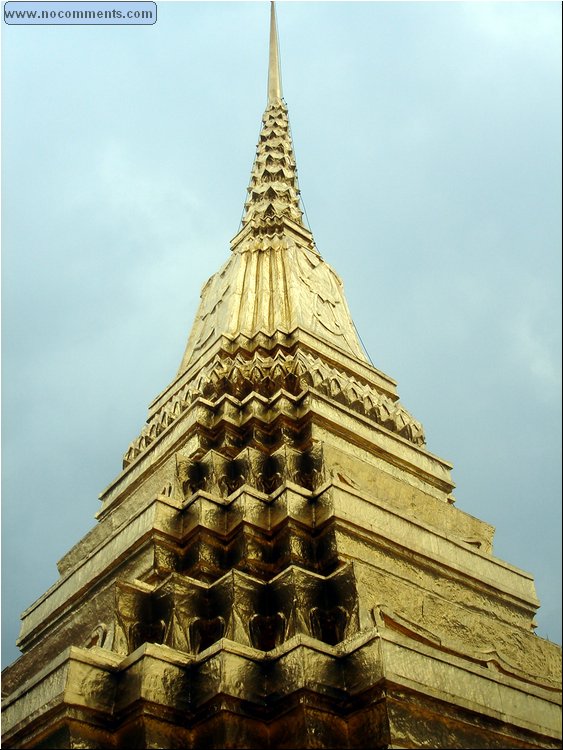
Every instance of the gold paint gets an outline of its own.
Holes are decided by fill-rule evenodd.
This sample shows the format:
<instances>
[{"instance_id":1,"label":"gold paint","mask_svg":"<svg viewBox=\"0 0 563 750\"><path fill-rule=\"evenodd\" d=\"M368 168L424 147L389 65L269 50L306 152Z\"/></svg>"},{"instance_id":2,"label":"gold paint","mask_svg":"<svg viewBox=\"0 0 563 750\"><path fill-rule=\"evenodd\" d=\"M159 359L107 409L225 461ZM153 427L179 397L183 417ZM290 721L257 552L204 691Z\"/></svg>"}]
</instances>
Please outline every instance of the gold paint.
<instances>
[{"instance_id":1,"label":"gold paint","mask_svg":"<svg viewBox=\"0 0 563 750\"><path fill-rule=\"evenodd\" d=\"M267 106L249 186L242 229L232 241L230 259L203 288L200 306L176 380L151 404L146 427L125 453L123 471L103 494L98 523L59 563L60 580L24 613L19 643L24 656L4 672L3 747L515 747L560 747L561 649L533 635L537 602L532 576L492 556L493 527L452 507L451 464L427 451L422 426L400 404L393 379L368 364L357 337L338 276L321 258L309 230L303 224L287 110L282 98L275 12L272 3Z\"/></svg>"}]
</instances>

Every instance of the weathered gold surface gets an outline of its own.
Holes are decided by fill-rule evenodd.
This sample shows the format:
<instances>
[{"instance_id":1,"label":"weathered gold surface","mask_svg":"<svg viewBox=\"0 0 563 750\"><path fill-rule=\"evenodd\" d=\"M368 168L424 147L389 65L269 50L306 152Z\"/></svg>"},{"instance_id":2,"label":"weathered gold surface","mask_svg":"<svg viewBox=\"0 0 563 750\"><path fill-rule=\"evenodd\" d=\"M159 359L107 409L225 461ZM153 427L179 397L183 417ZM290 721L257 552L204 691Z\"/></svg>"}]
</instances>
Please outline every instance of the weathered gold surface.
<instances>
[{"instance_id":1,"label":"weathered gold surface","mask_svg":"<svg viewBox=\"0 0 563 750\"><path fill-rule=\"evenodd\" d=\"M533 635L534 615L538 607L532 576L492 556L493 527L454 508L449 463L427 451L422 427L399 403L395 381L369 364L361 350L338 277L322 259L302 219L286 106L281 97L275 14L272 7L268 102L250 183L242 229L233 240L230 261L204 286L200 306L176 380L151 404L146 427L125 453L123 471L104 492L97 525L59 563L60 580L22 615L21 658L4 672L3 746L18 748L429 747L560 748L561 649Z\"/></svg>"}]
</instances>

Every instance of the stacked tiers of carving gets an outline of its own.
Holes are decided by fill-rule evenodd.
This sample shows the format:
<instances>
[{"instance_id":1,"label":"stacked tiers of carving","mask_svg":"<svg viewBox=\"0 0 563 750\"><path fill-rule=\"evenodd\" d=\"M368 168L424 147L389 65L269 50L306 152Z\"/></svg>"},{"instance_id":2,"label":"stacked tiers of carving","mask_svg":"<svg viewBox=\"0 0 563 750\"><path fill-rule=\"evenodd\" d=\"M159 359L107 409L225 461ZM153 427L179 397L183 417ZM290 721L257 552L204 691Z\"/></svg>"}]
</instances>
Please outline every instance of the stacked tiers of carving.
<instances>
[{"instance_id":1,"label":"stacked tiers of carving","mask_svg":"<svg viewBox=\"0 0 563 750\"><path fill-rule=\"evenodd\" d=\"M181 531L176 537L155 541L153 573L142 582L119 582L116 589L117 616L114 649L131 653L148 642L163 644L191 658L188 667L179 668L186 691L184 706L191 715L186 727L185 746L295 746L309 733L331 746L337 737L348 747L349 698L345 680L342 644L354 641L360 631L354 567L339 556L334 530L335 518L317 492L327 487L322 444L311 437L310 415L298 405L301 399L283 388L273 372L253 370L247 354L238 376L206 384L204 411L197 399L191 407L200 411L199 424L185 449L175 453L176 475L165 492L181 499ZM324 662L325 677L319 680L318 662ZM269 358L262 356L262 368Z\"/></svg>"},{"instance_id":2,"label":"stacked tiers of carving","mask_svg":"<svg viewBox=\"0 0 563 750\"><path fill-rule=\"evenodd\" d=\"M269 104L264 114L261 132L250 182L243 220L243 226L251 222L256 226L260 226L262 233L269 233L280 225L280 219L287 219L302 225L302 214L299 204L299 194L296 167L289 127L289 121L286 107L282 100Z\"/></svg>"}]
</instances>

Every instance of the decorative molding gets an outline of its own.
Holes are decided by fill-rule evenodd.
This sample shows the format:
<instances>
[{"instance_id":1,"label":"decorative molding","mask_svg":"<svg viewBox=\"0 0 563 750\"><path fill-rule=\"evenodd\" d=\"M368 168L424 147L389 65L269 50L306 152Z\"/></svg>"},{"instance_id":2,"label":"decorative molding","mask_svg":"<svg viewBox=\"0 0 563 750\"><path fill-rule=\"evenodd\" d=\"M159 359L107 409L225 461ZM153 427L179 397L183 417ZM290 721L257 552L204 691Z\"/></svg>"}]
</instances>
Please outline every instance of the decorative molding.
<instances>
[{"instance_id":1,"label":"decorative molding","mask_svg":"<svg viewBox=\"0 0 563 750\"><path fill-rule=\"evenodd\" d=\"M249 357L240 352L234 357L219 354L188 383L171 395L168 401L151 417L139 436L130 446L124 456L123 465L127 466L155 440L159 435L188 410L198 397L212 402L227 394L239 403L253 392L270 399L282 389L295 396L311 389L316 390L419 446L425 444L423 428L398 401L394 401L369 384L307 352L298 350L291 354L279 349L275 354L268 356L255 352Z\"/></svg>"}]
</instances>

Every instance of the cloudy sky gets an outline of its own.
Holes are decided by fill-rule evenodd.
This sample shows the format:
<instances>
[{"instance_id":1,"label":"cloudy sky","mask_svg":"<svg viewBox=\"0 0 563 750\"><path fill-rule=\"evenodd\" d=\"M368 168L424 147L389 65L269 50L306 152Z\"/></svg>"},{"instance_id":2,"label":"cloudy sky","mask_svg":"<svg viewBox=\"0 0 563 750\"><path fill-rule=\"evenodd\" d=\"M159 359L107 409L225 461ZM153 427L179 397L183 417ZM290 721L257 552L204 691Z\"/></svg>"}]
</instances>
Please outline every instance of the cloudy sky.
<instances>
[{"instance_id":1,"label":"cloudy sky","mask_svg":"<svg viewBox=\"0 0 563 750\"><path fill-rule=\"evenodd\" d=\"M403 404L424 424L429 450L453 462L457 507L496 526L495 555L534 574L542 605L537 616L540 635L561 643L560 367L561 5L557 3L279 2L278 10L284 95L288 104L306 214L322 255L341 274L354 320L375 366L396 379ZM149 402L172 380L181 359L203 282L229 257L229 241L238 228L265 101L269 8L266 2L159 3L155 26L42 27L2 26L3 245L2 330L2 484L3 664L15 659L19 614L56 580L56 561L93 526L99 494L120 471L122 455L143 426Z\"/></svg>"}]
</instances>

